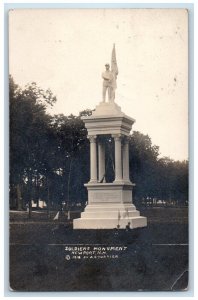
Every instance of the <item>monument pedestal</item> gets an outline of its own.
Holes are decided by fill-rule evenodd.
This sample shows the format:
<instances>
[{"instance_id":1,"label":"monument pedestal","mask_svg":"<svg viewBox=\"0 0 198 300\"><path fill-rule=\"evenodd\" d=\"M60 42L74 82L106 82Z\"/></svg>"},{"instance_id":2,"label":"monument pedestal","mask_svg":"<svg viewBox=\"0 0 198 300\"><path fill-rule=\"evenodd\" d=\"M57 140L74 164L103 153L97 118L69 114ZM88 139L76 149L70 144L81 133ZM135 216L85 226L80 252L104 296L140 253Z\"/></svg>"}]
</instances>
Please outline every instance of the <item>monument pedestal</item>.
<instances>
[{"instance_id":1,"label":"monument pedestal","mask_svg":"<svg viewBox=\"0 0 198 300\"><path fill-rule=\"evenodd\" d=\"M115 228L124 229L128 227L132 229L134 228L147 226L147 220L145 217L141 217L139 212L132 203L132 188L133 184L130 182L123 182L115 183L89 183L84 185L87 187L88 193L88 204L85 209L81 214L81 218L73 220L73 229L113 229Z\"/></svg>"}]
</instances>

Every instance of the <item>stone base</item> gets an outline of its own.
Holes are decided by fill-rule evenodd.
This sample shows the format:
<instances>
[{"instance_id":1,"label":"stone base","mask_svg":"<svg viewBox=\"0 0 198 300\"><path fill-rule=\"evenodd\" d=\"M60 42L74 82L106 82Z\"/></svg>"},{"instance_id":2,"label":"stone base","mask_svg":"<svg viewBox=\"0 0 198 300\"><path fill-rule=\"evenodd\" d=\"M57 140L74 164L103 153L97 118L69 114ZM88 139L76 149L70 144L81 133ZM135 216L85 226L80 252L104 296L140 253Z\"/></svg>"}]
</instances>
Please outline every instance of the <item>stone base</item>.
<instances>
[{"instance_id":1,"label":"stone base","mask_svg":"<svg viewBox=\"0 0 198 300\"><path fill-rule=\"evenodd\" d=\"M87 187L88 193L88 204L85 209L81 214L81 218L73 220L73 229L113 229L115 228L124 229L127 227L132 228L143 227L147 226L147 218L140 216L140 214L132 203L132 189L133 185L130 181L126 182L122 181L121 182L107 183L89 183L84 185Z\"/></svg>"},{"instance_id":2,"label":"stone base","mask_svg":"<svg viewBox=\"0 0 198 300\"><path fill-rule=\"evenodd\" d=\"M112 229L117 228L122 229L126 229L128 226L130 229L147 226L147 217L142 217L133 204L108 204L100 203L102 204L93 205L89 204L85 209L85 211L81 214L81 218L73 220L73 229Z\"/></svg>"},{"instance_id":3,"label":"stone base","mask_svg":"<svg viewBox=\"0 0 198 300\"><path fill-rule=\"evenodd\" d=\"M123 219L118 222L118 220L114 219L75 219L73 225L73 229L113 229L117 228L122 229L126 229L127 225L131 229L142 227L146 227L147 225L147 218L143 217L134 217L136 218L132 218L129 220L123 220Z\"/></svg>"},{"instance_id":4,"label":"stone base","mask_svg":"<svg viewBox=\"0 0 198 300\"><path fill-rule=\"evenodd\" d=\"M95 205L99 204L101 205L116 204L117 206L120 204L125 205L132 204L132 189L134 184L130 183L132 182L118 181L120 182L106 183L89 183L84 185L87 187L88 193L88 201L89 205Z\"/></svg>"},{"instance_id":5,"label":"stone base","mask_svg":"<svg viewBox=\"0 0 198 300\"><path fill-rule=\"evenodd\" d=\"M98 104L100 105L97 105L95 111L93 111L92 116L96 117L99 116L113 115L120 116L124 115L121 110L121 107L117 105L114 101L107 102L103 102L103 101Z\"/></svg>"}]
</instances>

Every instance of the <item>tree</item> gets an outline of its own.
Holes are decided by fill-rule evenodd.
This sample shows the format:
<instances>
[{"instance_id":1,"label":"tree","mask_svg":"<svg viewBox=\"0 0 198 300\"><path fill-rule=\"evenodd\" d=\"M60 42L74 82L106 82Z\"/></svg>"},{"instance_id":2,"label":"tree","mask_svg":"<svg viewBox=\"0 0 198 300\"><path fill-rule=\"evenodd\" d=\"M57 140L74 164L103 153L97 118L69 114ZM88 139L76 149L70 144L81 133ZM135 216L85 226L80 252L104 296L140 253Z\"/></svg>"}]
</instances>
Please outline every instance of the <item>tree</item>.
<instances>
[{"instance_id":1,"label":"tree","mask_svg":"<svg viewBox=\"0 0 198 300\"><path fill-rule=\"evenodd\" d=\"M63 190L62 192L65 196L65 200L69 207L71 200L76 201L79 197L80 192L83 186L83 178L88 176L89 169L88 165L89 157L89 147L87 137L87 130L86 130L83 122L79 115L78 117L71 115L67 116L61 115L55 115L53 119L53 127L55 131L57 136L58 148L59 166L62 171L62 179L64 183L62 184ZM83 166L86 165L86 167Z\"/></svg>"},{"instance_id":2,"label":"tree","mask_svg":"<svg viewBox=\"0 0 198 300\"><path fill-rule=\"evenodd\" d=\"M136 185L134 189L134 200L137 204L141 199L153 198L152 199L156 196L156 187L155 183L157 174L156 175L156 170L157 162L159 154L159 146L152 145L152 141L148 135L144 135L137 131L134 131L130 138L129 144L130 160L130 178Z\"/></svg>"},{"instance_id":3,"label":"tree","mask_svg":"<svg viewBox=\"0 0 198 300\"><path fill-rule=\"evenodd\" d=\"M46 200L48 209L48 214L50 217L50 209L51 205L61 205L63 201L67 202L69 208L73 203L80 202L85 202L87 198L87 192L83 184L89 181L90 158L89 153L90 149L87 137L87 132L82 117L86 117L92 115L92 110L88 109L80 112L79 116L70 115L66 117L62 114L50 116L46 113L47 106L55 104L56 99L50 90L45 91L40 88L34 83L27 85L23 90L17 86L11 76L10 79L10 190L11 206L20 209L24 207L25 203L29 203L29 212L31 217L31 200L34 199L38 203L40 198ZM134 201L136 205L140 205L143 201L149 204L153 204L153 200L161 199L169 203L174 203L180 205L186 204L188 197L188 161L181 162L172 160L169 158L159 158L159 147L152 144L151 138L135 130L129 137L130 167L130 180L136 184L134 188ZM106 150L106 178L107 182L111 182L114 178L114 142L111 136L105 136Z\"/></svg>"},{"instance_id":4,"label":"tree","mask_svg":"<svg viewBox=\"0 0 198 300\"><path fill-rule=\"evenodd\" d=\"M14 82L13 78L10 75L10 82L9 86L10 92L10 184L13 189L17 187L17 202L18 208L22 208L23 206L21 194L21 188L25 181L27 186L27 190L29 205L29 211L31 216L32 185L36 175L37 177L43 167L43 155L45 155L43 149L49 148L49 143L48 136L50 129L49 125L50 123L51 117L45 113L48 105L53 105L56 99L50 90L44 91L41 89L34 83L27 85L24 90L20 89Z\"/></svg>"},{"instance_id":5,"label":"tree","mask_svg":"<svg viewBox=\"0 0 198 300\"><path fill-rule=\"evenodd\" d=\"M158 160L158 176L159 194L159 198L164 200L169 204L173 203L175 204L186 205L188 202L188 162L186 161L181 162L179 161L175 161L171 159L168 157L164 157Z\"/></svg>"}]
</instances>

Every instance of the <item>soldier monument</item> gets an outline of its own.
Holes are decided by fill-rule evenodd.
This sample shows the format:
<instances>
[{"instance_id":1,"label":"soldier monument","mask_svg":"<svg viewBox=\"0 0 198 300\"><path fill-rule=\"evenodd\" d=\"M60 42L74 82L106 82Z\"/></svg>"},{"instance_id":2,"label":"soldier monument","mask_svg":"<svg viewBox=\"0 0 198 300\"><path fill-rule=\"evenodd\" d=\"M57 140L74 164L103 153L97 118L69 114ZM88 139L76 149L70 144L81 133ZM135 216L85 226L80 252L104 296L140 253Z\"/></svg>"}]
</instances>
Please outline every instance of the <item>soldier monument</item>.
<instances>
[{"instance_id":1,"label":"soldier monument","mask_svg":"<svg viewBox=\"0 0 198 300\"><path fill-rule=\"evenodd\" d=\"M147 218L141 216L132 202L132 189L134 185L130 180L129 175L129 142L128 138L133 124L136 121L123 113L120 108L115 102L115 94L118 71L116 57L115 44L112 51L111 68L109 64L105 64L106 70L102 73L103 85L102 100L93 112L91 116L86 117L82 117L88 132L88 138L90 141L90 181L85 185L88 191L88 203L80 218L73 220L73 229L110 229L119 228L121 229L143 227L147 226ZM114 138L114 147L115 177L113 182L106 182L106 177L105 155L107 152L104 140L110 137ZM106 94L108 94L108 101L106 101Z\"/></svg>"}]
</instances>

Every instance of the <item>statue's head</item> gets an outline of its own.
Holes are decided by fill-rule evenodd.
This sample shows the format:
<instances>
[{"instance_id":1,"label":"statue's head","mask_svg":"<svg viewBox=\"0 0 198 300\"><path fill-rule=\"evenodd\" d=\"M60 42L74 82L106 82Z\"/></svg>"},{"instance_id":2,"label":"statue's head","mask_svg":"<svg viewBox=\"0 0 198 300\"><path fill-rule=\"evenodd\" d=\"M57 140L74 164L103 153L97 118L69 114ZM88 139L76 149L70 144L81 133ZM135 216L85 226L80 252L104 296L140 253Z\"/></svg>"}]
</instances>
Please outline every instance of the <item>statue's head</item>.
<instances>
[{"instance_id":1,"label":"statue's head","mask_svg":"<svg viewBox=\"0 0 198 300\"><path fill-rule=\"evenodd\" d=\"M106 70L109 70L110 66L108 63L106 65L105 63Z\"/></svg>"}]
</instances>

